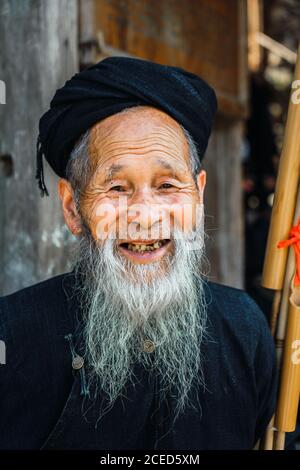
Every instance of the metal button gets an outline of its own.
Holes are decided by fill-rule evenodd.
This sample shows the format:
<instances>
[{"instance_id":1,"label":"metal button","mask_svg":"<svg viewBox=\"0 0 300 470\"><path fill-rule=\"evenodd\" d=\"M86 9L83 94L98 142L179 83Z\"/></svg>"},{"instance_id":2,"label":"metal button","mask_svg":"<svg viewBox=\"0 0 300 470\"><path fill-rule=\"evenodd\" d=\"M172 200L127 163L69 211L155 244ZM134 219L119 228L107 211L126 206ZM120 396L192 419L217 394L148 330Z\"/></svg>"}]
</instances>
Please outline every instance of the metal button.
<instances>
[{"instance_id":1,"label":"metal button","mask_svg":"<svg viewBox=\"0 0 300 470\"><path fill-rule=\"evenodd\" d=\"M155 350L155 346L154 342L148 339L146 340L144 340L143 344L143 348L144 352L151 353Z\"/></svg>"},{"instance_id":2,"label":"metal button","mask_svg":"<svg viewBox=\"0 0 300 470\"><path fill-rule=\"evenodd\" d=\"M84 363L84 361L83 357L79 356L78 356L74 357L74 358L72 362L72 366L74 370L75 369L77 370L83 367Z\"/></svg>"}]
</instances>

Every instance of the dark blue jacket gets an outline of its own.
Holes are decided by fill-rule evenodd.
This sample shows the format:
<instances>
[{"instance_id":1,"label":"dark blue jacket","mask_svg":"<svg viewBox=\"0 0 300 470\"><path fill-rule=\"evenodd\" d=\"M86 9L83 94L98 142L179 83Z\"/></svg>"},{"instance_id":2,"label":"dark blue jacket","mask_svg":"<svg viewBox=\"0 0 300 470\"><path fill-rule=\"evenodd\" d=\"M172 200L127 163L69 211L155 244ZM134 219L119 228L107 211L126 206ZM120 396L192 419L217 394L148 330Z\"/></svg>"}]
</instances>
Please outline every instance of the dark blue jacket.
<instances>
[{"instance_id":1,"label":"dark blue jacket","mask_svg":"<svg viewBox=\"0 0 300 470\"><path fill-rule=\"evenodd\" d=\"M86 386L85 365L78 370L72 369L72 360L82 353L79 301L72 289L74 282L74 272L60 275L0 298L0 339L6 344L6 364L0 365L0 449L103 449L107 450L124 449L173 449L190 450L213 449L251 449L263 433L274 411L277 391L277 380L274 344L264 315L256 304L244 291L211 282L205 283L205 292L208 302L208 332L211 339L203 344L204 371L206 390L198 390L200 408L190 408L170 427L173 408L171 397L157 412L155 391L158 387L158 379L150 376L147 371L137 368L137 376L141 380L136 387L128 386L128 398L119 398L111 410L96 424L96 410L103 404L100 392L95 406L90 406ZM192 397L196 405L196 390Z\"/></svg>"}]
</instances>

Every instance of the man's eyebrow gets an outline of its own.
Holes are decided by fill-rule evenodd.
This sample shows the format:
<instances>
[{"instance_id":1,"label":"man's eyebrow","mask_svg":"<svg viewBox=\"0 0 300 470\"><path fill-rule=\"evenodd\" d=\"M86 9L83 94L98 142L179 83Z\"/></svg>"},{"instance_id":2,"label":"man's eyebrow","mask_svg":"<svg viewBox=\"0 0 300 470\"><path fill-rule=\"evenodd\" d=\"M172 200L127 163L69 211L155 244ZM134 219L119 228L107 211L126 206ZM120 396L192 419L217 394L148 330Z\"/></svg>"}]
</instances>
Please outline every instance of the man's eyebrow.
<instances>
[{"instance_id":1,"label":"man's eyebrow","mask_svg":"<svg viewBox=\"0 0 300 470\"><path fill-rule=\"evenodd\" d=\"M126 168L128 166L121 164L114 164L112 165L106 169L106 173L104 183L106 183L110 181L115 175L117 173L122 170ZM176 166L175 168L163 159L161 158L157 158L155 163L158 163L164 167L166 169L170 171L175 175L176 173Z\"/></svg>"},{"instance_id":2,"label":"man's eyebrow","mask_svg":"<svg viewBox=\"0 0 300 470\"><path fill-rule=\"evenodd\" d=\"M161 164L164 168L169 170L175 172L175 171L174 167L164 160L160 158L157 158L156 161L157 163Z\"/></svg>"},{"instance_id":3,"label":"man's eyebrow","mask_svg":"<svg viewBox=\"0 0 300 470\"><path fill-rule=\"evenodd\" d=\"M110 179L114 177L114 175L126 167L125 165L119 164L114 164L112 165L106 169L105 183L109 181L110 181Z\"/></svg>"},{"instance_id":4,"label":"man's eyebrow","mask_svg":"<svg viewBox=\"0 0 300 470\"><path fill-rule=\"evenodd\" d=\"M172 172L174 177L175 176L181 173L179 171L183 169L179 167L184 167L184 165L180 163L178 165L178 163L174 166L170 164L163 159L162 158L158 158L157 157L156 162L160 164L166 169Z\"/></svg>"}]
</instances>

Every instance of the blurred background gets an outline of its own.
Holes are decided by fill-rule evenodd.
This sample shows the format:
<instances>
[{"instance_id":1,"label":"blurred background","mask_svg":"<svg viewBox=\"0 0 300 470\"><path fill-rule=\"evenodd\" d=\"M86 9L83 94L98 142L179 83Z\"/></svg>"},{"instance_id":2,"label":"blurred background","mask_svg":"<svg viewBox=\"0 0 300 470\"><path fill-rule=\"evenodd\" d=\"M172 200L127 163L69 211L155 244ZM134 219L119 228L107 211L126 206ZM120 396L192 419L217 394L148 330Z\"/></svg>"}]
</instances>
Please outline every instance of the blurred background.
<instances>
[{"instance_id":1,"label":"blurred background","mask_svg":"<svg viewBox=\"0 0 300 470\"><path fill-rule=\"evenodd\" d=\"M47 109L53 94L76 72L110 55L133 56L182 67L203 77L217 90L219 111L207 153L203 162L207 175L205 202L208 259L210 263L209 280L247 289L268 316L273 294L260 286L265 249L292 79L300 33L300 0L39 0L0 0L0 79L5 85L6 95L0 106L0 295L7 294L70 269L70 250L74 239L65 226L56 189L57 178L45 163L45 180L51 196L41 198L35 178L35 150L39 118Z\"/></svg>"}]
</instances>

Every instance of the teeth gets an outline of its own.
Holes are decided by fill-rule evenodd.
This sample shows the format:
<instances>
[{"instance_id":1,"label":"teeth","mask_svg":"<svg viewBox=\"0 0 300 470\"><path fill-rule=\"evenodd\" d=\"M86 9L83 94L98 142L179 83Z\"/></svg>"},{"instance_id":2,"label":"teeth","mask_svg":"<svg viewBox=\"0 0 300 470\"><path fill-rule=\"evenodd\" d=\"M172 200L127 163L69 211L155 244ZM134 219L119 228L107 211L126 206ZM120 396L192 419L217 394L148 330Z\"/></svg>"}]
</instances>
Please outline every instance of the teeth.
<instances>
[{"instance_id":1,"label":"teeth","mask_svg":"<svg viewBox=\"0 0 300 470\"><path fill-rule=\"evenodd\" d=\"M161 247L164 244L160 241L156 242L153 242L155 243L149 245L141 244L140 245L136 244L128 244L128 249L135 252L139 252L152 251Z\"/></svg>"}]
</instances>

